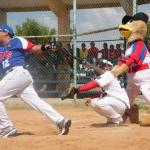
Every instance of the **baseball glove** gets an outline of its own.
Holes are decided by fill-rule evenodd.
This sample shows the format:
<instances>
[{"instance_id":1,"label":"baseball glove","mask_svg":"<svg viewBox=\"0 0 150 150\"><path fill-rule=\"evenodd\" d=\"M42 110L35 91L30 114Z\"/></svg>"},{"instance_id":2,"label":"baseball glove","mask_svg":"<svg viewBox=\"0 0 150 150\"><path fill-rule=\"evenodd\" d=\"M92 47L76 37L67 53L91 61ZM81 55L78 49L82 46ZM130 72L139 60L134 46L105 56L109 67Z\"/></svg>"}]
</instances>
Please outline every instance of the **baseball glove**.
<instances>
[{"instance_id":1,"label":"baseball glove","mask_svg":"<svg viewBox=\"0 0 150 150\"><path fill-rule=\"evenodd\" d=\"M75 94L79 93L78 92L78 89L74 87L71 87L67 92L60 97L62 101L63 100L64 100L68 98L73 98Z\"/></svg>"}]
</instances>

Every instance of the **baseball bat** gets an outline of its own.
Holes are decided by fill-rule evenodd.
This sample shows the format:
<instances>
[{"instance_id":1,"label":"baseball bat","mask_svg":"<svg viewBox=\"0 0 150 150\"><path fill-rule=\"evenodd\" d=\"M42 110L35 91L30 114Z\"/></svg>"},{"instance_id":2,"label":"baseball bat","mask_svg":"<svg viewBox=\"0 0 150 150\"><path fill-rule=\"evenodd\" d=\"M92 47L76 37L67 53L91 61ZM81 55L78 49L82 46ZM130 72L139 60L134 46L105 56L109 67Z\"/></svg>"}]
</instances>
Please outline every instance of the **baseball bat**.
<instances>
[{"instance_id":1,"label":"baseball bat","mask_svg":"<svg viewBox=\"0 0 150 150\"><path fill-rule=\"evenodd\" d=\"M92 69L97 73L99 74L103 74L105 71L103 69L96 66L88 62L87 61L75 56L71 54L68 50L64 49L64 52L74 59L75 59L81 64L90 69Z\"/></svg>"}]
</instances>

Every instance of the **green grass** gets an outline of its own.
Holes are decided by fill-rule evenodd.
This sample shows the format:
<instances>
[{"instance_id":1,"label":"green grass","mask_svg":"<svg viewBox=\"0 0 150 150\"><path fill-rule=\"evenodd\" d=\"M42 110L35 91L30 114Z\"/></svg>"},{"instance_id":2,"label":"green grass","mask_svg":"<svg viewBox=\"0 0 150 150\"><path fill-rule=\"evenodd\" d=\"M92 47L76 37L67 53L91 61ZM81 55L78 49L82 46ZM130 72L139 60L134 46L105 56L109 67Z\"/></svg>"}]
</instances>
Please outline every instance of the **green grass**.
<instances>
[{"instance_id":1,"label":"green grass","mask_svg":"<svg viewBox=\"0 0 150 150\"><path fill-rule=\"evenodd\" d=\"M49 98L50 99L42 99L45 101L49 104L55 108L65 108L63 109L71 107L76 108L81 108L81 109L86 111L87 110L91 110L86 106L85 106L84 102L86 101L84 100L79 100L79 99L75 101L73 99L69 99L64 101L62 101L58 98L53 99ZM26 104L19 99L17 98L11 98L10 102L9 100L4 104L6 104L6 108L9 110L17 110L22 109L29 110L32 108Z\"/></svg>"},{"instance_id":2,"label":"green grass","mask_svg":"<svg viewBox=\"0 0 150 150\"><path fill-rule=\"evenodd\" d=\"M88 107L84 105L85 101L84 99L78 99L75 101L72 99L68 99L64 101L61 101L60 98L48 98L46 99L42 99L45 101L55 108L65 108L63 109L71 107L80 109L84 111L87 111L92 110ZM16 110L21 109L25 109L30 110L31 108L27 105L23 103L20 99L12 98L11 99L11 100L6 102L6 105L7 109L11 110L15 109ZM142 96L139 96L136 100L136 104L139 106L140 110L145 110L143 111L147 110L148 106L145 101L144 101Z\"/></svg>"}]
</instances>

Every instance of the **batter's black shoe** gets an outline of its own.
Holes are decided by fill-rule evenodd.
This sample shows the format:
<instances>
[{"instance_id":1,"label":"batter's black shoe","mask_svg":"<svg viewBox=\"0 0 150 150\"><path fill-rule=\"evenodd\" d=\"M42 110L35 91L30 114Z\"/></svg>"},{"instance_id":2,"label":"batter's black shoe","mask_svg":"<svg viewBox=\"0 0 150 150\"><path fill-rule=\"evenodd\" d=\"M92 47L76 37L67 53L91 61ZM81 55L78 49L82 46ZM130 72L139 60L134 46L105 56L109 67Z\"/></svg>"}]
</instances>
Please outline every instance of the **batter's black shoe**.
<instances>
[{"instance_id":1,"label":"batter's black shoe","mask_svg":"<svg viewBox=\"0 0 150 150\"><path fill-rule=\"evenodd\" d=\"M57 124L57 125L59 129L59 135L65 135L69 133L69 129L71 125L71 120L69 119L65 119L63 120Z\"/></svg>"},{"instance_id":2,"label":"batter's black shoe","mask_svg":"<svg viewBox=\"0 0 150 150\"><path fill-rule=\"evenodd\" d=\"M9 127L2 129L2 131L0 133L0 137L3 137L4 138L16 135L17 131L18 130L14 127Z\"/></svg>"}]
</instances>

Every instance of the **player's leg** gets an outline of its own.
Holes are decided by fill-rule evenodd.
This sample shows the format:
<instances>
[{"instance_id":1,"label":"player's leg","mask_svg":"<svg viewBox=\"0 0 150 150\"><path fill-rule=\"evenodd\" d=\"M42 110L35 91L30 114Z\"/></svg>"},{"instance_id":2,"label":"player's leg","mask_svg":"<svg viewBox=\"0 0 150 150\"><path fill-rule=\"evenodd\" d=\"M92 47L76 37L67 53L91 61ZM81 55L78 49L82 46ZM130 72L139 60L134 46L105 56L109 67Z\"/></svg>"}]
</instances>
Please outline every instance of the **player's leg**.
<instances>
[{"instance_id":1,"label":"player's leg","mask_svg":"<svg viewBox=\"0 0 150 150\"><path fill-rule=\"evenodd\" d=\"M144 97L147 103L150 104L150 81L145 83L144 83L140 86L140 90L142 93L142 94Z\"/></svg>"},{"instance_id":2,"label":"player's leg","mask_svg":"<svg viewBox=\"0 0 150 150\"><path fill-rule=\"evenodd\" d=\"M13 127L13 124L8 117L5 107L4 103L2 102L0 102L0 129L3 129L7 127Z\"/></svg>"},{"instance_id":3,"label":"player's leg","mask_svg":"<svg viewBox=\"0 0 150 150\"><path fill-rule=\"evenodd\" d=\"M134 85L136 84L132 82L134 81L129 79L131 78L129 78L128 84L126 88L126 91L129 98L130 106L131 108L130 109L126 109L126 110L123 116L124 122L125 123L138 123L139 121L139 111L138 107L135 103L135 98L139 95L140 91L138 86Z\"/></svg>"},{"instance_id":4,"label":"player's leg","mask_svg":"<svg viewBox=\"0 0 150 150\"><path fill-rule=\"evenodd\" d=\"M6 77L4 77L0 82L0 129L4 129L8 127L13 127L13 125L9 118L8 119L8 115L7 115L4 103L5 100L13 95L13 93L11 92L9 92L7 85L9 86L9 79L11 79L11 75L10 77L8 76Z\"/></svg>"},{"instance_id":5,"label":"player's leg","mask_svg":"<svg viewBox=\"0 0 150 150\"><path fill-rule=\"evenodd\" d=\"M135 83L133 78L135 77L131 74L129 74L128 77L128 83L126 89L127 95L128 95L131 107L134 106L134 102L136 97L138 96L140 91L139 88Z\"/></svg>"},{"instance_id":6,"label":"player's leg","mask_svg":"<svg viewBox=\"0 0 150 150\"><path fill-rule=\"evenodd\" d=\"M122 123L123 119L122 118L123 113L125 112L126 106L123 102L120 101L115 99L116 98L109 97L105 97L103 98L99 100L100 99L95 99L91 101L90 106L98 113L106 117L110 122L110 120L114 123L118 124Z\"/></svg>"},{"instance_id":7,"label":"player's leg","mask_svg":"<svg viewBox=\"0 0 150 150\"><path fill-rule=\"evenodd\" d=\"M142 94L144 97L147 103L150 104L150 69L146 69L148 70L144 70L137 72L135 77L136 79L136 85L137 83L140 87L140 91L142 92ZM142 73L142 77L141 75Z\"/></svg>"},{"instance_id":8,"label":"player's leg","mask_svg":"<svg viewBox=\"0 0 150 150\"><path fill-rule=\"evenodd\" d=\"M30 77L26 76L26 70L24 73L23 69L19 70L17 69L7 74L0 82L0 127L2 130L2 132L0 132L0 136L5 137L12 135L16 133L16 129L14 128L13 124L9 118L8 117L5 109L4 102L5 100L14 95L19 91L21 90L31 82L31 81Z\"/></svg>"},{"instance_id":9,"label":"player's leg","mask_svg":"<svg viewBox=\"0 0 150 150\"><path fill-rule=\"evenodd\" d=\"M5 108L4 103L0 101L0 126L1 132L0 133L0 137L6 137L10 136L15 135L17 131L10 119L8 118Z\"/></svg>"},{"instance_id":10,"label":"player's leg","mask_svg":"<svg viewBox=\"0 0 150 150\"><path fill-rule=\"evenodd\" d=\"M26 88L31 82L32 84L32 78L28 72L29 71L25 70L23 68L21 69L16 69L9 73L5 76L4 77L0 82L0 101L7 99L12 96Z\"/></svg>"},{"instance_id":11,"label":"player's leg","mask_svg":"<svg viewBox=\"0 0 150 150\"><path fill-rule=\"evenodd\" d=\"M140 91L141 91L145 101L147 102L148 105L149 103L148 107L148 110L146 114L142 114L140 118L140 124L143 125L149 126L150 124L150 116L149 112L150 114L150 69L146 69L148 70L144 70L137 72L135 77L136 79L136 84L140 86Z\"/></svg>"},{"instance_id":12,"label":"player's leg","mask_svg":"<svg viewBox=\"0 0 150 150\"><path fill-rule=\"evenodd\" d=\"M61 131L60 134L67 134L69 130L69 128L71 124L71 120L67 119L66 119L52 108L52 107L40 98L34 89L32 84L22 91L19 95L18 93L17 96L19 97L26 103L36 110L39 111L51 121L57 125Z\"/></svg>"}]
</instances>

